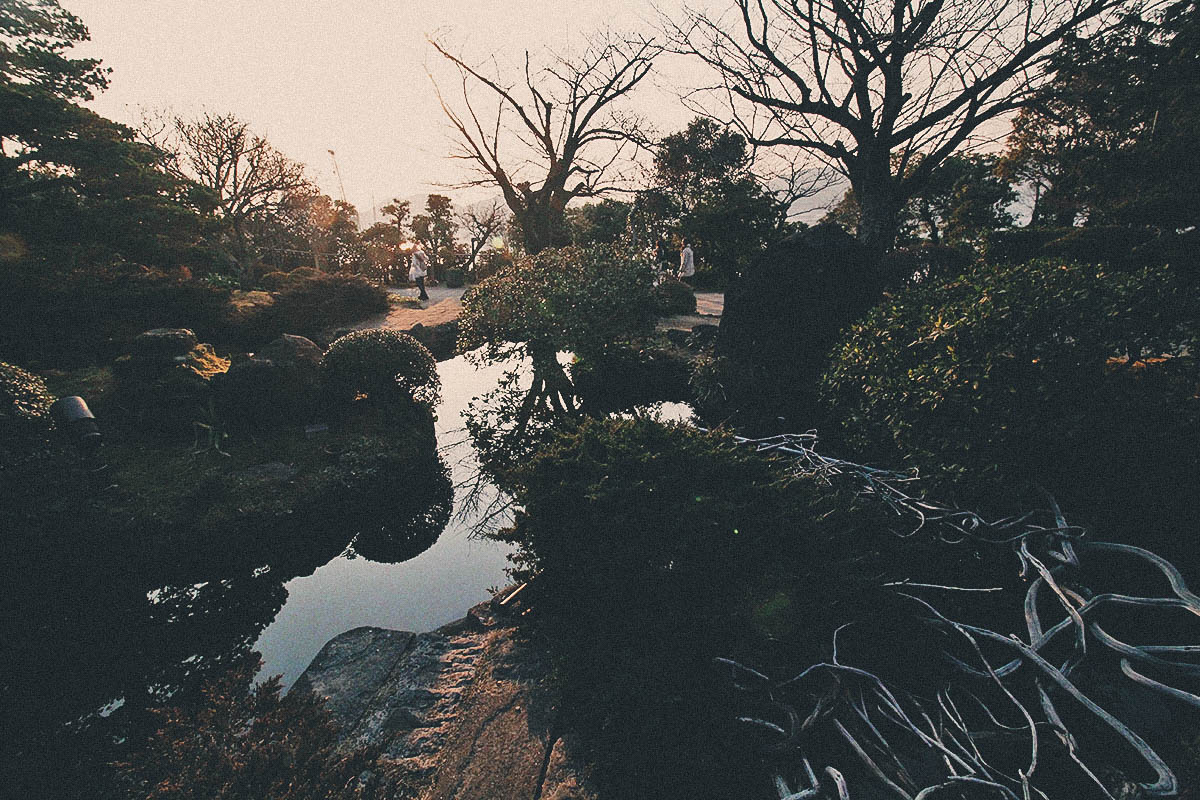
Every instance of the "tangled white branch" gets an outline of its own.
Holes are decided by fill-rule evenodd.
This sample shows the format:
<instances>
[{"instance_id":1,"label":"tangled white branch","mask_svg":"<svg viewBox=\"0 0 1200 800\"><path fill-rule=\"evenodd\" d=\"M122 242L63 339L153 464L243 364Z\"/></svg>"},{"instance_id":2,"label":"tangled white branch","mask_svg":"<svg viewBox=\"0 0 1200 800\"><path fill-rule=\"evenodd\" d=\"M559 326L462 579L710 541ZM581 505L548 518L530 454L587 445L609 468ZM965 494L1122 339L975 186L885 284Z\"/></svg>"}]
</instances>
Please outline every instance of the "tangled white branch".
<instances>
[{"instance_id":1,"label":"tangled white branch","mask_svg":"<svg viewBox=\"0 0 1200 800\"><path fill-rule=\"evenodd\" d=\"M751 711L738 719L763 738L764 751L776 769L775 786L781 800L822 800L885 797L925 800L932 797L1075 798L1083 785L1101 797L1169 797L1180 792L1175 772L1134 729L1161 701L1200 709L1200 696L1188 689L1200 679L1200 643L1132 644L1115 634L1104 613L1122 610L1136 614L1135 628L1152 636L1164 629L1162 619L1148 617L1173 611L1188 619L1200 615L1200 602L1173 563L1133 545L1089 541L1080 528L1068 524L1051 497L1049 509L994 521L918 498L904 490L914 477L827 457L815 451L816 435L811 433L740 442L790 457L799 475L851 488L879 501L913 525L905 536L934 525L937 537L948 544L970 540L978 548L1010 547L1023 580L1021 599L1008 589L894 582L884 585L910 629L898 633L914 642L936 641L934 659L944 670L918 667L915 654L897 653L866 666L846 657L845 638L871 636L870 624L845 625L833 636L832 657L779 682L734 660L717 659ZM949 617L928 597L1011 601L1014 620L1025 619L1021 636ZM1145 588L1157 584L1162 592L1113 591L1117 583Z\"/></svg>"}]
</instances>

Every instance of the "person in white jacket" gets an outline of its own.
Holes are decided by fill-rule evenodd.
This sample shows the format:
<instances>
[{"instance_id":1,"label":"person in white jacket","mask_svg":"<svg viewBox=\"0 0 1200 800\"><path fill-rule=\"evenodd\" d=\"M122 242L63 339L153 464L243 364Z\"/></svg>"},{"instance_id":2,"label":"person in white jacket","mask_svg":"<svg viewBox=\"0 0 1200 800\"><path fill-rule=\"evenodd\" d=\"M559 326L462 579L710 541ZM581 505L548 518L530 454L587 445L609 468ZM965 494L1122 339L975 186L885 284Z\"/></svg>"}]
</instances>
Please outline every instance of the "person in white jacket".
<instances>
[{"instance_id":1,"label":"person in white jacket","mask_svg":"<svg viewBox=\"0 0 1200 800\"><path fill-rule=\"evenodd\" d=\"M425 278L428 273L428 258L421 245L418 244L411 255L411 264L409 272L409 279L417 284L419 291L419 300L425 300L429 299L425 286Z\"/></svg>"},{"instance_id":2,"label":"person in white jacket","mask_svg":"<svg viewBox=\"0 0 1200 800\"><path fill-rule=\"evenodd\" d=\"M686 280L694 276L695 270L693 250L688 242L684 239L680 257L680 261L679 276L681 280Z\"/></svg>"}]
</instances>

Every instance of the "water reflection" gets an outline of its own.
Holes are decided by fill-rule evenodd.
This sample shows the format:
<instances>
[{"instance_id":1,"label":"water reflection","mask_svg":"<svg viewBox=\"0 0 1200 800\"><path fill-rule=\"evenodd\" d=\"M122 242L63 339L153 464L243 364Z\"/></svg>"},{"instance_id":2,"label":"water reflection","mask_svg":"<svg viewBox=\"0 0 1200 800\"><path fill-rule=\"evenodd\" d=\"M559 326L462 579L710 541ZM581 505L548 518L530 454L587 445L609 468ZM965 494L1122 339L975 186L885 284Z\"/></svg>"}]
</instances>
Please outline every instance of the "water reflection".
<instances>
[{"instance_id":1,"label":"water reflection","mask_svg":"<svg viewBox=\"0 0 1200 800\"><path fill-rule=\"evenodd\" d=\"M78 778L120 755L114 744L134 737L145 722L145 709L167 702L187 702L207 677L218 675L247 655L288 599L287 582L308 575L353 547L358 556L392 564L416 557L436 542L452 513L453 489L447 465L434 451L403 468L402 491L391 491L333 526L320 514L302 520L288 515L275 530L255 530L253 545L230 542L223 555L205 560L184 552L165 559L158 548L138 548L139 537L163 536L160 531L96 530L80 519L77 531L59 531L56 541L78 543L78 549L49 560L39 547L6 543L0 611L0 724L11 733L0 753L7 791L29 791L28 796L55 796L78 784Z\"/></svg>"}]
</instances>

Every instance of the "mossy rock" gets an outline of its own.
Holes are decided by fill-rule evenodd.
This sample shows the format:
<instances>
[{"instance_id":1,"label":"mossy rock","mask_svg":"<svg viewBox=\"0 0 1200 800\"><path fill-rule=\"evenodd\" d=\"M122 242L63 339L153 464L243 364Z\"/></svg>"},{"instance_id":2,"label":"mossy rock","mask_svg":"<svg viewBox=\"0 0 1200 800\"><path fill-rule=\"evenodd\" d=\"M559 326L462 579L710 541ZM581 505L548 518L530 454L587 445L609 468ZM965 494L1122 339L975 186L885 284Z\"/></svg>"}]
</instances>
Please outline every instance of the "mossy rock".
<instances>
[{"instance_id":1,"label":"mossy rock","mask_svg":"<svg viewBox=\"0 0 1200 800\"><path fill-rule=\"evenodd\" d=\"M40 377L19 367L0 361L0 468L8 467L46 454L51 446L50 437L54 428L49 411L54 398Z\"/></svg>"}]
</instances>

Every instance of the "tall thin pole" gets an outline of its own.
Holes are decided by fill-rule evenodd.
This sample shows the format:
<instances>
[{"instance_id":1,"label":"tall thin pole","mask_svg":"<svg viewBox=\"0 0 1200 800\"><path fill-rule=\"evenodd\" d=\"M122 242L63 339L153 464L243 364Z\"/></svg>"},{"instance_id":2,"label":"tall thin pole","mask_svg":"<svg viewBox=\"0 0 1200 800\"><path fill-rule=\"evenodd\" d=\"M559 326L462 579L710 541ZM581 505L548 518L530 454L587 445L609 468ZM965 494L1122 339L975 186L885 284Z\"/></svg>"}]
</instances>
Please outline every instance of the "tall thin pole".
<instances>
[{"instance_id":1,"label":"tall thin pole","mask_svg":"<svg viewBox=\"0 0 1200 800\"><path fill-rule=\"evenodd\" d=\"M347 202L341 175L336 159L334 150L331 149L327 150L331 157L336 175L338 180L341 199L343 203Z\"/></svg>"}]
</instances>

